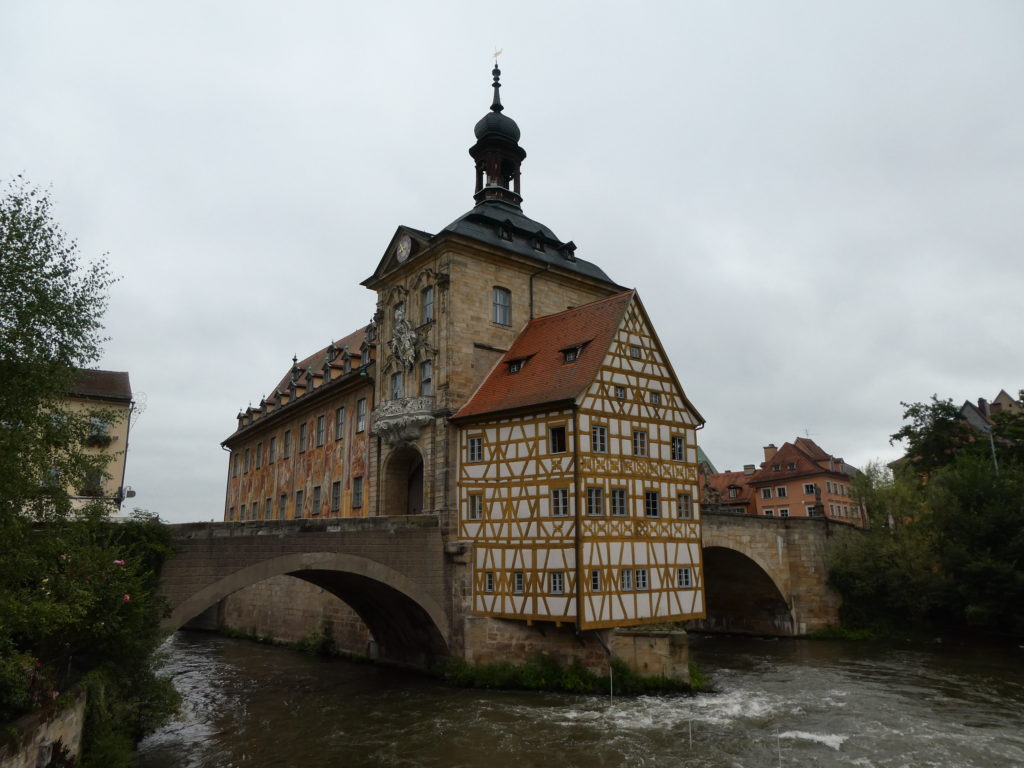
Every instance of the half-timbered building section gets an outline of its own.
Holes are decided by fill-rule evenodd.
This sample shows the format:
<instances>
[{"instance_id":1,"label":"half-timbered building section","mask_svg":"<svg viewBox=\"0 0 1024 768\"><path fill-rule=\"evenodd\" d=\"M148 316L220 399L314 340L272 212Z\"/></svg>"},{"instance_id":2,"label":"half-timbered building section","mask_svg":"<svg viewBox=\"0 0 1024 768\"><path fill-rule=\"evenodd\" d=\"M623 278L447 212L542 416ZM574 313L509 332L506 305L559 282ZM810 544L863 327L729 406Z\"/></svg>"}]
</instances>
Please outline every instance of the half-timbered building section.
<instances>
[{"instance_id":1,"label":"half-timbered building section","mask_svg":"<svg viewBox=\"0 0 1024 768\"><path fill-rule=\"evenodd\" d=\"M700 507L695 430L703 423L681 388L635 292L627 291L580 307L531 321L466 405L452 418L459 426L459 500L461 536L474 543L473 611L491 617L574 622L583 629L688 619L704 615L700 546Z\"/></svg>"},{"instance_id":2,"label":"half-timbered building section","mask_svg":"<svg viewBox=\"0 0 1024 768\"><path fill-rule=\"evenodd\" d=\"M364 516L368 468L368 415L373 406L373 380L365 375L372 362L362 329L300 361L294 357L291 368L258 407L250 407L238 414L238 428L222 445L230 450L224 520L231 521Z\"/></svg>"}]
</instances>

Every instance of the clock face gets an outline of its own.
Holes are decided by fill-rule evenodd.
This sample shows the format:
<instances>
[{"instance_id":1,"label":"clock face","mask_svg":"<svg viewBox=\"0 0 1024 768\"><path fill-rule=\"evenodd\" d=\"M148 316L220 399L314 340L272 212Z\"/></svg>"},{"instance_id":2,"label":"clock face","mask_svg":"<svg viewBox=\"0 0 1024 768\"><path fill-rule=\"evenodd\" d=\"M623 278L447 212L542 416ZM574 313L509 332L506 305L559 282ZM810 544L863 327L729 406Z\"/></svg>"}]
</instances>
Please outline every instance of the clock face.
<instances>
[{"instance_id":1,"label":"clock face","mask_svg":"<svg viewBox=\"0 0 1024 768\"><path fill-rule=\"evenodd\" d=\"M404 235L397 244L396 249L396 257L399 262L404 262L410 255L412 243L410 235Z\"/></svg>"}]
</instances>

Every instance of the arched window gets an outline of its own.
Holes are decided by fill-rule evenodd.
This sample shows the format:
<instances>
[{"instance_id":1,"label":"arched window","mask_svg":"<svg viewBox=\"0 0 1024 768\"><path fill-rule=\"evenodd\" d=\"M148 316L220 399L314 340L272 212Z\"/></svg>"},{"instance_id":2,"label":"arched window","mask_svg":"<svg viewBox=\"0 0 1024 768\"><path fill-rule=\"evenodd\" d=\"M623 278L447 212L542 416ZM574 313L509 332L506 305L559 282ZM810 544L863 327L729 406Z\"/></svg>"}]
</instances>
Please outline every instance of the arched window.
<instances>
[{"instance_id":1,"label":"arched window","mask_svg":"<svg viewBox=\"0 0 1024 768\"><path fill-rule=\"evenodd\" d=\"M499 324L509 326L512 324L511 319L511 292L505 288L495 286L493 289L493 304L492 321Z\"/></svg>"}]
</instances>

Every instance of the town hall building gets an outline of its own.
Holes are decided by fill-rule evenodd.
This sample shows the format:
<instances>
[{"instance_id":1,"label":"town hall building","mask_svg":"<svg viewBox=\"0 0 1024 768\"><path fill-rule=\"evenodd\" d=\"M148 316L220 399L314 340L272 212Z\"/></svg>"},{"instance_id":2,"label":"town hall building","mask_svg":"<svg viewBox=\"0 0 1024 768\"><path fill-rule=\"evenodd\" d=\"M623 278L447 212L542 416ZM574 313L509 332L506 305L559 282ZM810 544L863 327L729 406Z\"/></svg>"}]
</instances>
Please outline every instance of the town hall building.
<instances>
[{"instance_id":1,"label":"town hall building","mask_svg":"<svg viewBox=\"0 0 1024 768\"><path fill-rule=\"evenodd\" d=\"M372 322L291 365L267 397L238 415L237 429L222 444L230 451L225 521L435 514L440 520L448 552L463 576L453 581L453 597L466 617L463 642L467 658L487 659L488 622L505 622L511 633L550 633L580 642L581 633L697 619L705 615L701 553L701 504L696 433L704 422L682 387L637 292L620 285L522 209L520 130L501 105L499 71L494 67L492 107L475 126L473 208L434 234L399 225L374 271L362 284L378 295Z\"/></svg>"}]
</instances>

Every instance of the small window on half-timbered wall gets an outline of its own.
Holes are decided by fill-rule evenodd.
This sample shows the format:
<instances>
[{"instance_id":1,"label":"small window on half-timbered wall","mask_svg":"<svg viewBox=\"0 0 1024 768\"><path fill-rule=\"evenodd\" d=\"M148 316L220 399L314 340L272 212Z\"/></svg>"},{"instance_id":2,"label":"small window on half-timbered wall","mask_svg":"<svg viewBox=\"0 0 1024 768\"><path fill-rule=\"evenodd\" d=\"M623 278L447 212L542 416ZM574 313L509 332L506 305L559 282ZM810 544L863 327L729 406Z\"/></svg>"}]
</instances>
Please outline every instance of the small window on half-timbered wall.
<instances>
[{"instance_id":1,"label":"small window on half-timbered wall","mask_svg":"<svg viewBox=\"0 0 1024 768\"><path fill-rule=\"evenodd\" d=\"M431 286L421 290L421 323L428 323L434 319L434 288Z\"/></svg>"},{"instance_id":2,"label":"small window on half-timbered wall","mask_svg":"<svg viewBox=\"0 0 1024 768\"><path fill-rule=\"evenodd\" d=\"M643 457L648 455L647 442L647 432L644 430L633 430L633 456Z\"/></svg>"},{"instance_id":3,"label":"small window on half-timbered wall","mask_svg":"<svg viewBox=\"0 0 1024 768\"><path fill-rule=\"evenodd\" d=\"M470 436L467 441L467 462L477 462L482 461L482 436Z\"/></svg>"},{"instance_id":4,"label":"small window on half-timbered wall","mask_svg":"<svg viewBox=\"0 0 1024 768\"><path fill-rule=\"evenodd\" d=\"M506 288L495 286L492 292L493 305L492 306L492 321L498 324L508 326L512 325L511 314L511 292Z\"/></svg>"},{"instance_id":5,"label":"small window on half-timbered wall","mask_svg":"<svg viewBox=\"0 0 1024 768\"><path fill-rule=\"evenodd\" d=\"M593 425L591 431L591 450L595 453L607 453L608 448L607 439L607 427L603 425Z\"/></svg>"},{"instance_id":6,"label":"small window on half-timbered wall","mask_svg":"<svg viewBox=\"0 0 1024 768\"><path fill-rule=\"evenodd\" d=\"M659 495L657 491L645 491L645 515L650 518L655 518L660 516L659 499Z\"/></svg>"},{"instance_id":7,"label":"small window on half-timbered wall","mask_svg":"<svg viewBox=\"0 0 1024 768\"><path fill-rule=\"evenodd\" d=\"M468 520L482 520L483 502L483 498L482 494L468 494Z\"/></svg>"},{"instance_id":8,"label":"small window on half-timbered wall","mask_svg":"<svg viewBox=\"0 0 1024 768\"><path fill-rule=\"evenodd\" d=\"M678 517L681 519L692 519L692 499L690 493L682 493L677 495L677 507Z\"/></svg>"},{"instance_id":9,"label":"small window on half-timbered wall","mask_svg":"<svg viewBox=\"0 0 1024 768\"><path fill-rule=\"evenodd\" d=\"M688 588L692 587L692 575L691 568L678 568L677 586L680 588Z\"/></svg>"},{"instance_id":10,"label":"small window on half-timbered wall","mask_svg":"<svg viewBox=\"0 0 1024 768\"><path fill-rule=\"evenodd\" d=\"M600 516L604 514L604 508L603 489L598 487L587 488L587 514L590 516Z\"/></svg>"},{"instance_id":11,"label":"small window on half-timbered wall","mask_svg":"<svg viewBox=\"0 0 1024 768\"><path fill-rule=\"evenodd\" d=\"M485 572L485 591L490 593L495 591L495 584L494 573L490 571Z\"/></svg>"},{"instance_id":12,"label":"small window on half-timbered wall","mask_svg":"<svg viewBox=\"0 0 1024 768\"><path fill-rule=\"evenodd\" d=\"M515 571L513 574L513 592L516 594L522 594L524 591L524 573L521 571Z\"/></svg>"},{"instance_id":13,"label":"small window on half-timbered wall","mask_svg":"<svg viewBox=\"0 0 1024 768\"><path fill-rule=\"evenodd\" d=\"M601 580L600 575L601 575L599 570L591 570L591 592L597 592L601 591Z\"/></svg>"},{"instance_id":14,"label":"small window on half-timbered wall","mask_svg":"<svg viewBox=\"0 0 1024 768\"><path fill-rule=\"evenodd\" d=\"M549 428L549 453L563 453L567 451L566 434L566 429L563 425Z\"/></svg>"},{"instance_id":15,"label":"small window on half-timbered wall","mask_svg":"<svg viewBox=\"0 0 1024 768\"><path fill-rule=\"evenodd\" d=\"M633 588L633 570L630 568L625 568L620 570L620 591L631 591Z\"/></svg>"},{"instance_id":16,"label":"small window on half-timbered wall","mask_svg":"<svg viewBox=\"0 0 1024 768\"><path fill-rule=\"evenodd\" d=\"M551 502L552 504L551 513L553 517L565 517L569 515L568 488L557 488L551 490Z\"/></svg>"},{"instance_id":17,"label":"small window on half-timbered wall","mask_svg":"<svg viewBox=\"0 0 1024 768\"><path fill-rule=\"evenodd\" d=\"M621 517L626 516L627 510L627 492L625 488L613 488L611 491L611 515Z\"/></svg>"},{"instance_id":18,"label":"small window on half-timbered wall","mask_svg":"<svg viewBox=\"0 0 1024 768\"><path fill-rule=\"evenodd\" d=\"M684 461L685 457L685 442L683 436L673 435L671 439L671 459L674 461Z\"/></svg>"},{"instance_id":19,"label":"small window on half-timbered wall","mask_svg":"<svg viewBox=\"0 0 1024 768\"><path fill-rule=\"evenodd\" d=\"M432 387L432 360L425 360L420 365L420 397L427 397L432 396L433 392Z\"/></svg>"},{"instance_id":20,"label":"small window on half-timbered wall","mask_svg":"<svg viewBox=\"0 0 1024 768\"><path fill-rule=\"evenodd\" d=\"M550 590L551 594L564 594L564 573L559 571L549 573L550 585Z\"/></svg>"}]
</instances>

